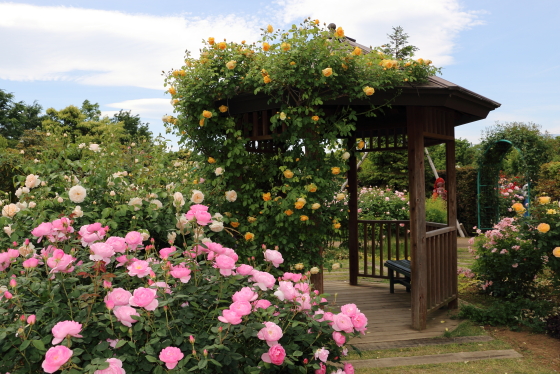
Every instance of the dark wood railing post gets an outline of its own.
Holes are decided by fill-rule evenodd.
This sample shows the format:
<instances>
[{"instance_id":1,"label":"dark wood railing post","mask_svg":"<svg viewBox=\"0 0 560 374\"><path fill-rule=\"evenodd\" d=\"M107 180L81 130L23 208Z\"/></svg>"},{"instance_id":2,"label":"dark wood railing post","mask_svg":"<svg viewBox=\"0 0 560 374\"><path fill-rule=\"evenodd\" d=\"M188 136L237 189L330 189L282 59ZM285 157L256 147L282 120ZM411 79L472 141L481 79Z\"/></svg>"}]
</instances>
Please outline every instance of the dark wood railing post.
<instances>
[{"instance_id":1,"label":"dark wood railing post","mask_svg":"<svg viewBox=\"0 0 560 374\"><path fill-rule=\"evenodd\" d=\"M447 182L447 204L448 226L457 226L457 201L456 188L455 141L446 141L446 160ZM449 307L454 309L458 308L458 291L457 268L457 240L455 236L449 239L449 251L450 255L448 264L443 265L449 268L445 270L450 279L444 279L444 281L451 285L452 288L451 293L457 296L453 301L449 303ZM454 128L452 124L449 125L454 139Z\"/></svg>"},{"instance_id":2,"label":"dark wood railing post","mask_svg":"<svg viewBox=\"0 0 560 374\"><path fill-rule=\"evenodd\" d=\"M350 279L349 281L351 285L357 285L358 283L359 262L358 249L358 211L357 182L357 166L356 157L352 151L348 161L349 165L348 178L349 204L349 226L348 230L349 236L349 261ZM348 140L349 150L353 150L355 146L356 141L355 137Z\"/></svg>"}]
</instances>

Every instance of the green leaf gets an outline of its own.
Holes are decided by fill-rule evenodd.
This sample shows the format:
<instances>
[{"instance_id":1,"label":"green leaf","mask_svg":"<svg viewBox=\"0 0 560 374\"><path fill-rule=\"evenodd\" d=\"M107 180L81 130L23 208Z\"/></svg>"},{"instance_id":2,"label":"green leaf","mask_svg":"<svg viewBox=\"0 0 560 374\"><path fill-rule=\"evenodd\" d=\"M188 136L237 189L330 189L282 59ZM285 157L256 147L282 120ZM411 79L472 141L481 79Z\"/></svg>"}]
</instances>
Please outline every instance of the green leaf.
<instances>
[{"instance_id":1,"label":"green leaf","mask_svg":"<svg viewBox=\"0 0 560 374\"><path fill-rule=\"evenodd\" d=\"M32 340L25 340L25 342L24 340L20 346L19 345L19 350L22 351L23 351L30 345L31 341Z\"/></svg>"},{"instance_id":2,"label":"green leaf","mask_svg":"<svg viewBox=\"0 0 560 374\"><path fill-rule=\"evenodd\" d=\"M145 357L147 361L152 362L158 362L158 361L155 357L148 355L145 356Z\"/></svg>"},{"instance_id":3,"label":"green leaf","mask_svg":"<svg viewBox=\"0 0 560 374\"><path fill-rule=\"evenodd\" d=\"M40 340L32 340L31 342L35 348L42 351L46 351L46 349L44 343ZM0 340L2 340L1 337L0 335Z\"/></svg>"}]
</instances>

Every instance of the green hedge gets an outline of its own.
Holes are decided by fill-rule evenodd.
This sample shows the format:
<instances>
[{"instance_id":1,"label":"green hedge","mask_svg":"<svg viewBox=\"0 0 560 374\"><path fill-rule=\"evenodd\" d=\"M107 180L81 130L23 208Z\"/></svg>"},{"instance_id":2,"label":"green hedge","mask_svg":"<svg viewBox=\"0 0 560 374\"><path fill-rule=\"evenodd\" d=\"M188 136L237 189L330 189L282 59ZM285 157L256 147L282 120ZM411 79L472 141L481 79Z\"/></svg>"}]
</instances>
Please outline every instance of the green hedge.
<instances>
[{"instance_id":1,"label":"green hedge","mask_svg":"<svg viewBox=\"0 0 560 374\"><path fill-rule=\"evenodd\" d=\"M549 162L541 165L539 175L539 179L535 187L533 196L537 196L543 194L551 197L553 201L560 200L560 162Z\"/></svg>"}]
</instances>

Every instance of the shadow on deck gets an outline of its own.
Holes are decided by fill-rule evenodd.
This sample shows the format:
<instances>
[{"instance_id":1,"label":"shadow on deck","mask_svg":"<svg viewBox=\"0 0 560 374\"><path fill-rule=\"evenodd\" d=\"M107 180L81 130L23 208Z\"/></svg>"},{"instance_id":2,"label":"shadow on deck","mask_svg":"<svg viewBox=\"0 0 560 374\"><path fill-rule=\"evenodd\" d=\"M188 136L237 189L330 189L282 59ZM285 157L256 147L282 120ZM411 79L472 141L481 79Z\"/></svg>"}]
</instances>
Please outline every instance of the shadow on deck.
<instances>
[{"instance_id":1,"label":"shadow on deck","mask_svg":"<svg viewBox=\"0 0 560 374\"><path fill-rule=\"evenodd\" d=\"M385 345L390 348L391 342L439 337L443 335L447 328L451 331L456 328L460 321L451 319L447 308L442 308L428 316L427 328L421 332L411 328L410 292L408 294L403 286L396 285L394 294L389 293L389 283L364 283L357 286L350 286L347 281L325 281L324 283L324 292L331 295L328 299L330 303L334 303L336 294L336 305L339 307L345 304L354 303L368 319L368 330L365 336L353 339L350 343L362 349L379 349Z\"/></svg>"}]
</instances>

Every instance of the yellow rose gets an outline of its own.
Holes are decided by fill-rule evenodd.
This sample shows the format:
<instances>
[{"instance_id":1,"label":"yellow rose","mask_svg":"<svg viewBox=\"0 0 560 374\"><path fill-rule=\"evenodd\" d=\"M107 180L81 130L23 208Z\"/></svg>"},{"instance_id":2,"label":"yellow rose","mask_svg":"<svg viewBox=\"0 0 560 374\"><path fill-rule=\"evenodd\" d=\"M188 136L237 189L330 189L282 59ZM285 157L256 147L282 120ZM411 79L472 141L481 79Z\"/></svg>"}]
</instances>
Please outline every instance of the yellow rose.
<instances>
[{"instance_id":1,"label":"yellow rose","mask_svg":"<svg viewBox=\"0 0 560 374\"><path fill-rule=\"evenodd\" d=\"M360 140L357 147L359 148L357 149L363 149L365 145L365 142L362 140Z\"/></svg>"},{"instance_id":2,"label":"yellow rose","mask_svg":"<svg viewBox=\"0 0 560 374\"><path fill-rule=\"evenodd\" d=\"M294 174L291 170L288 169L284 171L283 174L285 177L286 178L290 179L291 178L295 175Z\"/></svg>"},{"instance_id":3,"label":"yellow rose","mask_svg":"<svg viewBox=\"0 0 560 374\"><path fill-rule=\"evenodd\" d=\"M262 197L264 201L270 201L271 199L271 193L263 193Z\"/></svg>"},{"instance_id":4,"label":"yellow rose","mask_svg":"<svg viewBox=\"0 0 560 374\"><path fill-rule=\"evenodd\" d=\"M315 203L311 206L312 210L316 210L320 208L320 204L319 203Z\"/></svg>"},{"instance_id":5,"label":"yellow rose","mask_svg":"<svg viewBox=\"0 0 560 374\"><path fill-rule=\"evenodd\" d=\"M173 86L169 88L168 91L171 95L175 95L177 92L175 88L175 86L174 88Z\"/></svg>"},{"instance_id":6,"label":"yellow rose","mask_svg":"<svg viewBox=\"0 0 560 374\"><path fill-rule=\"evenodd\" d=\"M333 72L332 73L332 68L328 67L329 68L326 68L322 70L322 74L326 77L327 77L331 76Z\"/></svg>"},{"instance_id":7,"label":"yellow rose","mask_svg":"<svg viewBox=\"0 0 560 374\"><path fill-rule=\"evenodd\" d=\"M332 174L337 175L339 174L341 170L340 169L339 167L332 167L331 170Z\"/></svg>"},{"instance_id":8,"label":"yellow rose","mask_svg":"<svg viewBox=\"0 0 560 374\"><path fill-rule=\"evenodd\" d=\"M551 200L552 199L548 196L542 196L538 198L539 204L549 204Z\"/></svg>"},{"instance_id":9,"label":"yellow rose","mask_svg":"<svg viewBox=\"0 0 560 374\"><path fill-rule=\"evenodd\" d=\"M357 56L362 54L362 49L358 47L354 47L356 48L353 50L352 54Z\"/></svg>"},{"instance_id":10,"label":"yellow rose","mask_svg":"<svg viewBox=\"0 0 560 374\"><path fill-rule=\"evenodd\" d=\"M205 110L204 110L202 114L203 117L207 118L211 118L212 116L212 112Z\"/></svg>"},{"instance_id":11,"label":"yellow rose","mask_svg":"<svg viewBox=\"0 0 560 374\"><path fill-rule=\"evenodd\" d=\"M254 222L258 220L254 217L248 217L247 219L249 223L253 223Z\"/></svg>"},{"instance_id":12,"label":"yellow rose","mask_svg":"<svg viewBox=\"0 0 560 374\"><path fill-rule=\"evenodd\" d=\"M272 26L272 25L269 24L267 27L267 31L268 33L272 33L274 30Z\"/></svg>"},{"instance_id":13,"label":"yellow rose","mask_svg":"<svg viewBox=\"0 0 560 374\"><path fill-rule=\"evenodd\" d=\"M425 63L423 62L425 61L421 58L417 59L417 62L421 64Z\"/></svg>"},{"instance_id":14,"label":"yellow rose","mask_svg":"<svg viewBox=\"0 0 560 374\"><path fill-rule=\"evenodd\" d=\"M545 223L541 223L537 226L537 230L542 233L547 233L550 229L550 225Z\"/></svg>"},{"instance_id":15,"label":"yellow rose","mask_svg":"<svg viewBox=\"0 0 560 374\"><path fill-rule=\"evenodd\" d=\"M218 44L218 48L222 50L226 49L227 45L225 42L221 42L219 43Z\"/></svg>"},{"instance_id":16,"label":"yellow rose","mask_svg":"<svg viewBox=\"0 0 560 374\"><path fill-rule=\"evenodd\" d=\"M226 62L226 67L231 70L235 68L236 66L236 61L232 60L227 63Z\"/></svg>"},{"instance_id":17,"label":"yellow rose","mask_svg":"<svg viewBox=\"0 0 560 374\"><path fill-rule=\"evenodd\" d=\"M319 121L319 116L312 116L312 118L310 118L314 121Z\"/></svg>"},{"instance_id":18,"label":"yellow rose","mask_svg":"<svg viewBox=\"0 0 560 374\"><path fill-rule=\"evenodd\" d=\"M287 117L287 115L283 112L282 111L279 115L280 120L284 121Z\"/></svg>"},{"instance_id":19,"label":"yellow rose","mask_svg":"<svg viewBox=\"0 0 560 374\"><path fill-rule=\"evenodd\" d=\"M512 205L512 207L517 213L521 213L525 211L525 207L520 203L516 203Z\"/></svg>"},{"instance_id":20,"label":"yellow rose","mask_svg":"<svg viewBox=\"0 0 560 374\"><path fill-rule=\"evenodd\" d=\"M289 51L291 49L291 45L289 43L283 42L281 45L281 49L285 52Z\"/></svg>"},{"instance_id":21,"label":"yellow rose","mask_svg":"<svg viewBox=\"0 0 560 374\"><path fill-rule=\"evenodd\" d=\"M556 257L560 257L560 247L556 247L555 249L554 247L553 254Z\"/></svg>"},{"instance_id":22,"label":"yellow rose","mask_svg":"<svg viewBox=\"0 0 560 374\"><path fill-rule=\"evenodd\" d=\"M368 96L369 96L373 95L375 91L374 88L367 86L363 88L363 92Z\"/></svg>"},{"instance_id":23,"label":"yellow rose","mask_svg":"<svg viewBox=\"0 0 560 374\"><path fill-rule=\"evenodd\" d=\"M312 183L313 184L311 184L307 186L307 190L310 192L315 192L317 191L317 187L316 185Z\"/></svg>"},{"instance_id":24,"label":"yellow rose","mask_svg":"<svg viewBox=\"0 0 560 374\"><path fill-rule=\"evenodd\" d=\"M300 217L300 221L306 221L310 218L309 217L305 215L301 215Z\"/></svg>"},{"instance_id":25,"label":"yellow rose","mask_svg":"<svg viewBox=\"0 0 560 374\"><path fill-rule=\"evenodd\" d=\"M209 157L207 161L208 161L208 163L212 164L216 162L216 160L214 158L210 157Z\"/></svg>"},{"instance_id":26,"label":"yellow rose","mask_svg":"<svg viewBox=\"0 0 560 374\"><path fill-rule=\"evenodd\" d=\"M248 232L244 235L244 237L246 241L250 241L254 239L254 234L249 232Z\"/></svg>"},{"instance_id":27,"label":"yellow rose","mask_svg":"<svg viewBox=\"0 0 560 374\"><path fill-rule=\"evenodd\" d=\"M298 263L294 265L295 270L303 270L304 268L304 264L302 263Z\"/></svg>"},{"instance_id":28,"label":"yellow rose","mask_svg":"<svg viewBox=\"0 0 560 374\"><path fill-rule=\"evenodd\" d=\"M397 61L395 60L382 60L380 64L385 68L389 69L392 68L397 67Z\"/></svg>"},{"instance_id":29,"label":"yellow rose","mask_svg":"<svg viewBox=\"0 0 560 374\"><path fill-rule=\"evenodd\" d=\"M333 228L336 229L340 229L341 225L340 223L335 223L334 225L333 223Z\"/></svg>"},{"instance_id":30,"label":"yellow rose","mask_svg":"<svg viewBox=\"0 0 560 374\"><path fill-rule=\"evenodd\" d=\"M210 45L214 45L215 41L214 37L210 37L208 38L208 42Z\"/></svg>"},{"instance_id":31,"label":"yellow rose","mask_svg":"<svg viewBox=\"0 0 560 374\"><path fill-rule=\"evenodd\" d=\"M284 213L289 216L291 216L293 213L293 211L289 209L284 212Z\"/></svg>"},{"instance_id":32,"label":"yellow rose","mask_svg":"<svg viewBox=\"0 0 560 374\"><path fill-rule=\"evenodd\" d=\"M222 104L219 108L219 111L223 113L227 112L228 108L227 106L223 105Z\"/></svg>"},{"instance_id":33,"label":"yellow rose","mask_svg":"<svg viewBox=\"0 0 560 374\"><path fill-rule=\"evenodd\" d=\"M267 75L263 77L263 80L265 84L267 84L271 82L271 80L269 76Z\"/></svg>"},{"instance_id":34,"label":"yellow rose","mask_svg":"<svg viewBox=\"0 0 560 374\"><path fill-rule=\"evenodd\" d=\"M316 25L317 25L321 22L317 19L316 19L312 22Z\"/></svg>"},{"instance_id":35,"label":"yellow rose","mask_svg":"<svg viewBox=\"0 0 560 374\"><path fill-rule=\"evenodd\" d=\"M298 201L297 203L296 201L294 205L296 209L302 209L304 207L305 203L301 202Z\"/></svg>"},{"instance_id":36,"label":"yellow rose","mask_svg":"<svg viewBox=\"0 0 560 374\"><path fill-rule=\"evenodd\" d=\"M290 65L294 66L292 65L296 65L297 64L293 61L291 61L290 64Z\"/></svg>"},{"instance_id":37,"label":"yellow rose","mask_svg":"<svg viewBox=\"0 0 560 374\"><path fill-rule=\"evenodd\" d=\"M335 32L335 35L338 37L343 37L345 36L344 31L342 28L343 27L338 27Z\"/></svg>"},{"instance_id":38,"label":"yellow rose","mask_svg":"<svg viewBox=\"0 0 560 374\"><path fill-rule=\"evenodd\" d=\"M427 65L431 64L433 62L430 60L426 60L423 62Z\"/></svg>"},{"instance_id":39,"label":"yellow rose","mask_svg":"<svg viewBox=\"0 0 560 374\"><path fill-rule=\"evenodd\" d=\"M336 195L336 199L339 201L344 200L346 196L344 193L339 193Z\"/></svg>"},{"instance_id":40,"label":"yellow rose","mask_svg":"<svg viewBox=\"0 0 560 374\"><path fill-rule=\"evenodd\" d=\"M203 119L202 118L199 122L199 124L201 127L204 126L205 120Z\"/></svg>"},{"instance_id":41,"label":"yellow rose","mask_svg":"<svg viewBox=\"0 0 560 374\"><path fill-rule=\"evenodd\" d=\"M240 223L238 222L231 222L230 225L235 228L239 227Z\"/></svg>"},{"instance_id":42,"label":"yellow rose","mask_svg":"<svg viewBox=\"0 0 560 374\"><path fill-rule=\"evenodd\" d=\"M270 44L266 42L264 42L262 47L264 51L269 51L270 48Z\"/></svg>"},{"instance_id":43,"label":"yellow rose","mask_svg":"<svg viewBox=\"0 0 560 374\"><path fill-rule=\"evenodd\" d=\"M552 209L548 209L547 212L547 214L556 214L557 212L556 210Z\"/></svg>"}]
</instances>

